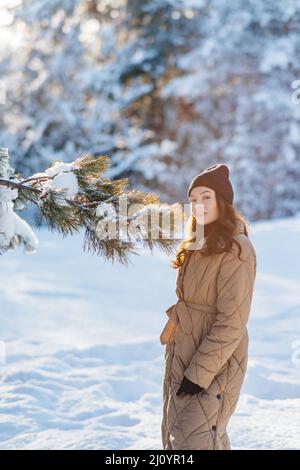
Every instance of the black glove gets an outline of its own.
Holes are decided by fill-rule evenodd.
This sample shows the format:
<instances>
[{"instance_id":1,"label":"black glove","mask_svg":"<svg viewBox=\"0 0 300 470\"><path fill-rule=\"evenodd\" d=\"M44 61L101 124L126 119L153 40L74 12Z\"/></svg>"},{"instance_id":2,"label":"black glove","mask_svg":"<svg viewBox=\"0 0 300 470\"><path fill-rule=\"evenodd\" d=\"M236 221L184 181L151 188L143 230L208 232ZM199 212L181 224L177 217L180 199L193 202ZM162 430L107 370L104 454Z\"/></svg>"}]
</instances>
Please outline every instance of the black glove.
<instances>
[{"instance_id":1,"label":"black glove","mask_svg":"<svg viewBox=\"0 0 300 470\"><path fill-rule=\"evenodd\" d=\"M200 387L199 385L194 383L187 378L188 377L183 376L183 379L179 388L176 393L177 397L178 396L184 392L185 393L193 395L198 393L204 391L204 388Z\"/></svg>"}]
</instances>

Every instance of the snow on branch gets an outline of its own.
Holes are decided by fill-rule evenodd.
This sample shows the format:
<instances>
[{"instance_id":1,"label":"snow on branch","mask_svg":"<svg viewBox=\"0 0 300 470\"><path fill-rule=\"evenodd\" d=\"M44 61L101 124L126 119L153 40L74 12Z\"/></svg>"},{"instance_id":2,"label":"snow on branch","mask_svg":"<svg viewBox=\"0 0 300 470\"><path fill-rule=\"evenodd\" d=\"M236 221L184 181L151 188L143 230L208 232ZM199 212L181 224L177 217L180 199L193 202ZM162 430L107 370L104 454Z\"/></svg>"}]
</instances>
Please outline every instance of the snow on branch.
<instances>
[{"instance_id":1,"label":"snow on branch","mask_svg":"<svg viewBox=\"0 0 300 470\"><path fill-rule=\"evenodd\" d=\"M128 184L128 178L112 180L102 175L110 167L110 159L106 155L94 156L87 154L81 156L71 163L56 162L43 172L36 173L25 180L9 166L8 148L0 148L0 253L16 248L19 244L24 245L24 252L28 254L36 252L38 244L37 238L29 224L19 217L14 211L22 209L31 202L38 207L38 226L45 222L51 230L56 230L65 235L71 235L83 228L85 229L84 250L96 253L113 262L116 260L127 265L129 253L139 254L133 250L139 246L151 249L156 246L171 254L182 239L185 220L185 216L181 203L176 203L172 205L162 204L156 194L142 192L136 189L124 190Z\"/></svg>"}]
</instances>

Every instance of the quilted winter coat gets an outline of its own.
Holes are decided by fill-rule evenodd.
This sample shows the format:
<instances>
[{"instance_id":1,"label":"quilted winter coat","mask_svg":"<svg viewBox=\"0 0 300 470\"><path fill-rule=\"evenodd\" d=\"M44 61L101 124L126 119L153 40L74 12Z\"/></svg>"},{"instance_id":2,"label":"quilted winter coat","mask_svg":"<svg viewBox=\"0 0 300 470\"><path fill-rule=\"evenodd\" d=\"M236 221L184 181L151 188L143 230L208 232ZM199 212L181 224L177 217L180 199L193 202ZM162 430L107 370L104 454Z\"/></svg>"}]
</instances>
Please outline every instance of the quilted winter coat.
<instances>
[{"instance_id":1,"label":"quilted winter coat","mask_svg":"<svg viewBox=\"0 0 300 470\"><path fill-rule=\"evenodd\" d=\"M183 264L177 271L176 288L177 302L165 311L169 318L160 336L161 344L165 345L163 384L163 416L161 424L161 434L163 449L174 450L231 450L230 441L226 429L228 422L236 407L245 375L248 358L248 334L246 326L250 311L256 272L256 254L252 243L244 232L244 223L240 220L234 236L241 246L240 261L236 242L229 252L211 255L206 257L197 250L190 253ZM195 395L183 394L177 397L176 393L183 379L183 375L206 390Z\"/></svg>"}]
</instances>

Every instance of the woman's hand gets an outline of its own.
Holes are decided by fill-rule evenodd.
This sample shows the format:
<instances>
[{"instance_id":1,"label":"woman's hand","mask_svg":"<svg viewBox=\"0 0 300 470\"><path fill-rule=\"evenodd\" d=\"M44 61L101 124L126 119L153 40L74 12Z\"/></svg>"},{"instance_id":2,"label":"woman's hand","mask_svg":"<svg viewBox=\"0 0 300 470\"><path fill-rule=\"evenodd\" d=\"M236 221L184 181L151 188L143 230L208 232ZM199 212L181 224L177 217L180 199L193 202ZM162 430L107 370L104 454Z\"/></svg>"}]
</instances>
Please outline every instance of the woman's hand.
<instances>
[{"instance_id":1,"label":"woman's hand","mask_svg":"<svg viewBox=\"0 0 300 470\"><path fill-rule=\"evenodd\" d=\"M184 376L183 375L183 379L179 388L176 393L177 397L178 396L183 393L185 393L193 395L198 393L204 391L204 388L201 387L194 383Z\"/></svg>"}]
</instances>

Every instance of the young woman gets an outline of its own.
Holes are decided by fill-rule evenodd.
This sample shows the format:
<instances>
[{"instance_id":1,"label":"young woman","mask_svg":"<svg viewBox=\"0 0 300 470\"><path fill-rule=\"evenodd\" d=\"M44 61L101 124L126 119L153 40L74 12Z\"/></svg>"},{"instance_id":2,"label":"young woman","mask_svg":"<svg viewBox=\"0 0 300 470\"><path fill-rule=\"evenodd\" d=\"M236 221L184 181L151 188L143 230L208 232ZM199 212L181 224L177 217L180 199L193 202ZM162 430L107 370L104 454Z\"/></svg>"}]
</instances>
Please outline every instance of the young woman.
<instances>
[{"instance_id":1,"label":"young woman","mask_svg":"<svg viewBox=\"0 0 300 470\"><path fill-rule=\"evenodd\" d=\"M227 432L227 424L236 407L245 375L248 357L248 335L246 326L250 310L256 273L256 252L249 238L245 219L233 205L233 190L229 178L229 168L224 164L217 164L206 169L192 180L188 190L188 195L191 206L191 216L187 222L190 236L180 244L172 264L174 268L178 268L176 283L177 302L167 309L168 321L161 334L160 340L165 346L164 360L165 364L163 383L163 417L161 425L162 444L164 449L177 450L231 450L230 441ZM205 232L198 249L195 238L200 223Z\"/></svg>"}]
</instances>

